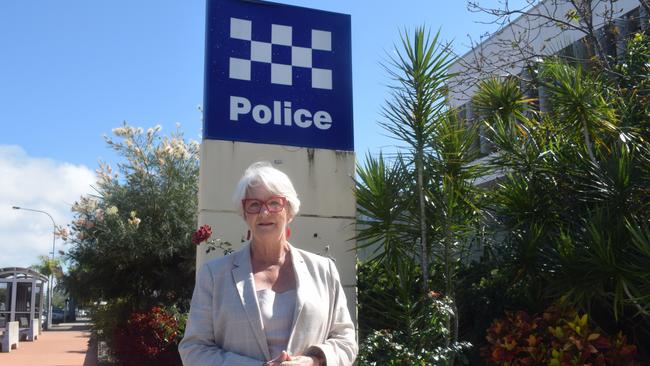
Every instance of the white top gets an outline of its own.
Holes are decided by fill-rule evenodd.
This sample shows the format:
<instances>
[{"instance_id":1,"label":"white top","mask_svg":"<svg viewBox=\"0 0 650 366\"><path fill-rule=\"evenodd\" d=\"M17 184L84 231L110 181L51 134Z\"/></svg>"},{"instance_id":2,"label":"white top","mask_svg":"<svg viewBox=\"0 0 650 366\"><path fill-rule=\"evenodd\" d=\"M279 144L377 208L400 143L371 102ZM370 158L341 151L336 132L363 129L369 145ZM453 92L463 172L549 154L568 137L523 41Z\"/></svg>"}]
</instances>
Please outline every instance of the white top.
<instances>
[{"instance_id":1,"label":"white top","mask_svg":"<svg viewBox=\"0 0 650 366\"><path fill-rule=\"evenodd\" d=\"M296 303L296 289L286 291L281 293L277 293L271 289L265 289L256 291L259 308L270 354L272 359L278 357L284 349L286 351L293 323L294 312Z\"/></svg>"}]
</instances>

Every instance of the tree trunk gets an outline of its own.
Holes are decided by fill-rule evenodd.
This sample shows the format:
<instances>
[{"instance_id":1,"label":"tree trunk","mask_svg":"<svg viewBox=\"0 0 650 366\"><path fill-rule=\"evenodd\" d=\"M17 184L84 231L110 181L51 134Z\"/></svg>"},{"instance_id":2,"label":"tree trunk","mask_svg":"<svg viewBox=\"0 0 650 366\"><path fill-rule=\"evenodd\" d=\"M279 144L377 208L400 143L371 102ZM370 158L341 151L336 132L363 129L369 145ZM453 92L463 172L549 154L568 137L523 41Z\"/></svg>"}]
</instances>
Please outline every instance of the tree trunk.
<instances>
[{"instance_id":1,"label":"tree trunk","mask_svg":"<svg viewBox=\"0 0 650 366\"><path fill-rule=\"evenodd\" d=\"M453 244L450 231L447 225L446 236L444 240L444 249L445 273L446 297L450 300L450 304L453 314L447 318L447 328L449 331L449 335L446 340L446 346L448 347L453 343L457 343L459 331L459 322L458 311L455 300L455 293L453 283L454 272L453 265L453 251L451 247ZM455 364L455 353L452 353L447 363L450 366Z\"/></svg>"},{"instance_id":2,"label":"tree trunk","mask_svg":"<svg viewBox=\"0 0 650 366\"><path fill-rule=\"evenodd\" d=\"M423 183L423 151L417 151L416 163L417 175L417 183L416 187L419 195L420 213L420 231L421 263L423 278L423 283L422 286L424 295L429 291L429 277L428 268L429 260L428 255L427 238L425 201Z\"/></svg>"},{"instance_id":3,"label":"tree trunk","mask_svg":"<svg viewBox=\"0 0 650 366\"><path fill-rule=\"evenodd\" d=\"M585 145L587 149L591 162L595 164L597 163L593 150L592 144L587 126L586 122L584 120L583 123L583 134L585 142Z\"/></svg>"},{"instance_id":4,"label":"tree trunk","mask_svg":"<svg viewBox=\"0 0 650 366\"><path fill-rule=\"evenodd\" d=\"M452 339L454 343L458 342L459 328L459 321L458 310L455 299L452 297L450 297L451 301L451 306L453 313L453 329L449 329L452 333L451 339ZM456 354L454 353L453 352L450 362L451 360L450 365L453 365L455 362L455 358Z\"/></svg>"}]
</instances>

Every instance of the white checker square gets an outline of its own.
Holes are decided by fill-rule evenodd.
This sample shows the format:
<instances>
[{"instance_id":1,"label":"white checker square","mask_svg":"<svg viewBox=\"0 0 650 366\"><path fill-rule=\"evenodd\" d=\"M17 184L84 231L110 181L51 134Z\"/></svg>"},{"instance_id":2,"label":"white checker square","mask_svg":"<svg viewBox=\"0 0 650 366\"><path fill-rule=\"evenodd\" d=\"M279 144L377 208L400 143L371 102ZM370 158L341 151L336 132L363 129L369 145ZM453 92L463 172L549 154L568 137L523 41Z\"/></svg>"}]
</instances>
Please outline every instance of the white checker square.
<instances>
[{"instance_id":1,"label":"white checker square","mask_svg":"<svg viewBox=\"0 0 650 366\"><path fill-rule=\"evenodd\" d=\"M293 66L309 68L312 67L312 51L310 48L300 47L295 47L295 46L291 48L291 65Z\"/></svg>"},{"instance_id":2,"label":"white checker square","mask_svg":"<svg viewBox=\"0 0 650 366\"><path fill-rule=\"evenodd\" d=\"M282 25L272 24L272 30L271 34L272 44L283 45L288 46L292 46L292 26L286 26Z\"/></svg>"},{"instance_id":3,"label":"white checker square","mask_svg":"<svg viewBox=\"0 0 650 366\"><path fill-rule=\"evenodd\" d=\"M312 30L312 46L311 44L312 49L330 51L332 50L331 43L331 32L319 30Z\"/></svg>"},{"instance_id":4,"label":"white checker square","mask_svg":"<svg viewBox=\"0 0 650 366\"><path fill-rule=\"evenodd\" d=\"M313 68L312 71L312 88L325 89L332 90L332 70L327 69Z\"/></svg>"},{"instance_id":5,"label":"white checker square","mask_svg":"<svg viewBox=\"0 0 650 366\"><path fill-rule=\"evenodd\" d=\"M271 63L271 81L273 84L292 85L292 66L290 65Z\"/></svg>"},{"instance_id":6,"label":"white checker square","mask_svg":"<svg viewBox=\"0 0 650 366\"><path fill-rule=\"evenodd\" d=\"M229 77L232 79L236 79L250 81L251 79L251 62L250 60L231 57L229 60Z\"/></svg>"},{"instance_id":7,"label":"white checker square","mask_svg":"<svg viewBox=\"0 0 650 366\"><path fill-rule=\"evenodd\" d=\"M251 60L259 62L272 63L272 46L270 43L254 41L251 41Z\"/></svg>"},{"instance_id":8,"label":"white checker square","mask_svg":"<svg viewBox=\"0 0 650 366\"><path fill-rule=\"evenodd\" d=\"M250 20L246 20L237 18L230 18L230 37L236 39L248 40L249 42L252 38L252 23Z\"/></svg>"}]
</instances>

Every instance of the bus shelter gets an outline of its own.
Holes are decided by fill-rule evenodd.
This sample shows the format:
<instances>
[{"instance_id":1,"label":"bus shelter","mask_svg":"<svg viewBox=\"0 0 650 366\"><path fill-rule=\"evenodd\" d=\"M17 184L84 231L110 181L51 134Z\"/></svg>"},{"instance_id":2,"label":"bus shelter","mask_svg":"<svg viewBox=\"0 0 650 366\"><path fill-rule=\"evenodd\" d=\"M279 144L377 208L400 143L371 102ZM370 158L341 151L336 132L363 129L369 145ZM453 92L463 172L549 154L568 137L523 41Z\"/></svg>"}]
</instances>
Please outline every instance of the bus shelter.
<instances>
[{"instance_id":1,"label":"bus shelter","mask_svg":"<svg viewBox=\"0 0 650 366\"><path fill-rule=\"evenodd\" d=\"M47 283L47 277L31 269L14 267L8 268L0 268L0 330L6 328L9 322L13 322L17 321L22 334L34 335L40 333L41 325L41 313L43 308L44 296L44 284Z\"/></svg>"}]
</instances>

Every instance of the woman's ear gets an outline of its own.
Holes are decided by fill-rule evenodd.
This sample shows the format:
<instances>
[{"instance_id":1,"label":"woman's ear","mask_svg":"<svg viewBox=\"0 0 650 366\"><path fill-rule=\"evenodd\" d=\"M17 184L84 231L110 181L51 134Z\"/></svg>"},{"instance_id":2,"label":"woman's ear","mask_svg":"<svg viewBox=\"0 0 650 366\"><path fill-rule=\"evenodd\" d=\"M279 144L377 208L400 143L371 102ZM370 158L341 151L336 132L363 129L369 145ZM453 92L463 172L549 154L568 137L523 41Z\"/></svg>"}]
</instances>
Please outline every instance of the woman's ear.
<instances>
[{"instance_id":1,"label":"woman's ear","mask_svg":"<svg viewBox=\"0 0 650 366\"><path fill-rule=\"evenodd\" d=\"M290 202L287 202L287 206L285 207L287 214L287 225L291 223L293 220L295 216L293 213L293 210Z\"/></svg>"}]
</instances>

